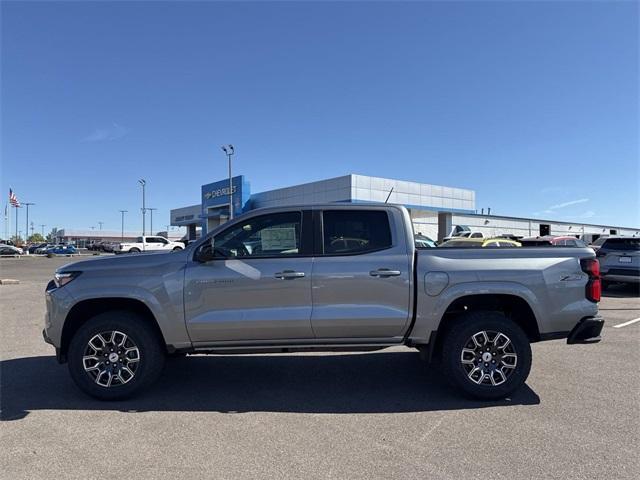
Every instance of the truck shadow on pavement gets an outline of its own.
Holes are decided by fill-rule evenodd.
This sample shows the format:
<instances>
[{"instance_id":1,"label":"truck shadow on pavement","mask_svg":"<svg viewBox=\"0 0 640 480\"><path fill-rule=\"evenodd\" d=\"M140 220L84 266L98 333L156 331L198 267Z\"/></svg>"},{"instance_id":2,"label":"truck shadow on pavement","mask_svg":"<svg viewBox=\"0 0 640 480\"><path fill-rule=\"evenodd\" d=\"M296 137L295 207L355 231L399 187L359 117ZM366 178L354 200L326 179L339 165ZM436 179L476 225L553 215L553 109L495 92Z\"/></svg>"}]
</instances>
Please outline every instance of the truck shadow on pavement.
<instances>
[{"instance_id":1,"label":"truck shadow on pavement","mask_svg":"<svg viewBox=\"0 0 640 480\"><path fill-rule=\"evenodd\" d=\"M168 360L162 377L152 388L129 400L114 402L103 402L89 398L79 391L72 382L65 365L59 365L52 356L18 358L0 362L1 387L0 391L1 421L20 420L35 410L93 410L130 412L165 411L205 411L231 413L260 412L328 413L337 414L417 412L522 405L536 405L540 403L538 395L526 385L510 399L486 402L467 399L450 387L438 372L437 363L429 368L420 361L417 353L408 351L361 354L212 356L192 356Z\"/></svg>"}]
</instances>

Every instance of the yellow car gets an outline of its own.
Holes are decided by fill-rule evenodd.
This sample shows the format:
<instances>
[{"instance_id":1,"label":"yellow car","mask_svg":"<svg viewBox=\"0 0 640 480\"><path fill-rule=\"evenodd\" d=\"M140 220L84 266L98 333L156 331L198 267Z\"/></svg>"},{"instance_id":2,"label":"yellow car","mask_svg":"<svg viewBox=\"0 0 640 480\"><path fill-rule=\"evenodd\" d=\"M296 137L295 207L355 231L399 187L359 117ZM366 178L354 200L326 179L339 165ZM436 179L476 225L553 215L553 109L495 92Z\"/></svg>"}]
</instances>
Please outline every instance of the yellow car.
<instances>
[{"instance_id":1,"label":"yellow car","mask_svg":"<svg viewBox=\"0 0 640 480\"><path fill-rule=\"evenodd\" d=\"M459 239L452 239L440 245L442 247L489 247L493 248L500 247L519 247L523 246L519 242L505 238L461 238Z\"/></svg>"}]
</instances>

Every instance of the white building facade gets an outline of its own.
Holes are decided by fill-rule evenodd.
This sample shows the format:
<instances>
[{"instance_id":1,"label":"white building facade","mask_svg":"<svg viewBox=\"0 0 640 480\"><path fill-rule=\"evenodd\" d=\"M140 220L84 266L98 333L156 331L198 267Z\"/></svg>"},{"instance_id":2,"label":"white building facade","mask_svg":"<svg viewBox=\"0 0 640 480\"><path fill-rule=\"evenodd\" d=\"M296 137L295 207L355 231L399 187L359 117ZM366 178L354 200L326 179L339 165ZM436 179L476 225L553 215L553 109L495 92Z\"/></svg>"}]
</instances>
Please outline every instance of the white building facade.
<instances>
[{"instance_id":1,"label":"white building facade","mask_svg":"<svg viewBox=\"0 0 640 480\"><path fill-rule=\"evenodd\" d=\"M354 174L342 176L251 194L249 182L242 176L233 178L233 210L235 215L258 208L337 202L344 203L380 203L401 204L409 209L416 232L441 241L456 226L465 226L488 237L508 234L523 237L547 235L569 235L579 237L586 234L599 235L619 235L638 236L640 228L590 224L585 223L477 214L475 190ZM219 186L229 185L229 180L221 180L202 186L202 204L179 208L171 211L171 225L187 227L189 239L194 239L198 228L204 233L228 219L230 206L228 190Z\"/></svg>"}]
</instances>

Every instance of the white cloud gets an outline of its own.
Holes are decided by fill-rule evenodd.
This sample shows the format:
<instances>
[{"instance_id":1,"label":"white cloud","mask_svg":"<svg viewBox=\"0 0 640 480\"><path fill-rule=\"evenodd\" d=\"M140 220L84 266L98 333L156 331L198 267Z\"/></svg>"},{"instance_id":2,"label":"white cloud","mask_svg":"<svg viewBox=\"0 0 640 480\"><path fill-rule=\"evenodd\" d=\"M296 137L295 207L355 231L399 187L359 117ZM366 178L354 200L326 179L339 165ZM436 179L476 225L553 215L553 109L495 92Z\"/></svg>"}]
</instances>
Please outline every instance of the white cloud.
<instances>
[{"instance_id":1,"label":"white cloud","mask_svg":"<svg viewBox=\"0 0 640 480\"><path fill-rule=\"evenodd\" d=\"M589 199L587 198L582 198L580 199L574 200L554 205L550 206L547 210L553 211L555 210L564 208L570 206L585 203L589 201Z\"/></svg>"},{"instance_id":2,"label":"white cloud","mask_svg":"<svg viewBox=\"0 0 640 480\"><path fill-rule=\"evenodd\" d=\"M115 123L110 127L102 128L98 128L89 135L81 140L84 142L93 142L108 141L118 139L123 137L131 131L126 127Z\"/></svg>"},{"instance_id":3,"label":"white cloud","mask_svg":"<svg viewBox=\"0 0 640 480\"><path fill-rule=\"evenodd\" d=\"M588 210L579 215L578 218L586 219L594 217L596 214L594 211L590 210Z\"/></svg>"}]
</instances>

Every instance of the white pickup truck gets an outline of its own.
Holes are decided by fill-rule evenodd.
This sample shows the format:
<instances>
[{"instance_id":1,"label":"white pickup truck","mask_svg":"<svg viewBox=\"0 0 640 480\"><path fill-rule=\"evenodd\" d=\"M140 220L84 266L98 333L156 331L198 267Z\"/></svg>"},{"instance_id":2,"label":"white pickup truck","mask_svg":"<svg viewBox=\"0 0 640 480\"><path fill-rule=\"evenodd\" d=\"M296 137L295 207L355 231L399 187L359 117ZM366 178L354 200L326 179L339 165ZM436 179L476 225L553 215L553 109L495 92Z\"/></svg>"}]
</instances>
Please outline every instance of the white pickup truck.
<instances>
[{"instance_id":1,"label":"white pickup truck","mask_svg":"<svg viewBox=\"0 0 640 480\"><path fill-rule=\"evenodd\" d=\"M181 250L184 249L184 244L180 242L176 242L170 241L161 236L140 236L142 237L137 237L135 242L126 242L115 245L114 250L115 254L122 253L136 253L152 251L162 251L164 252Z\"/></svg>"}]
</instances>

